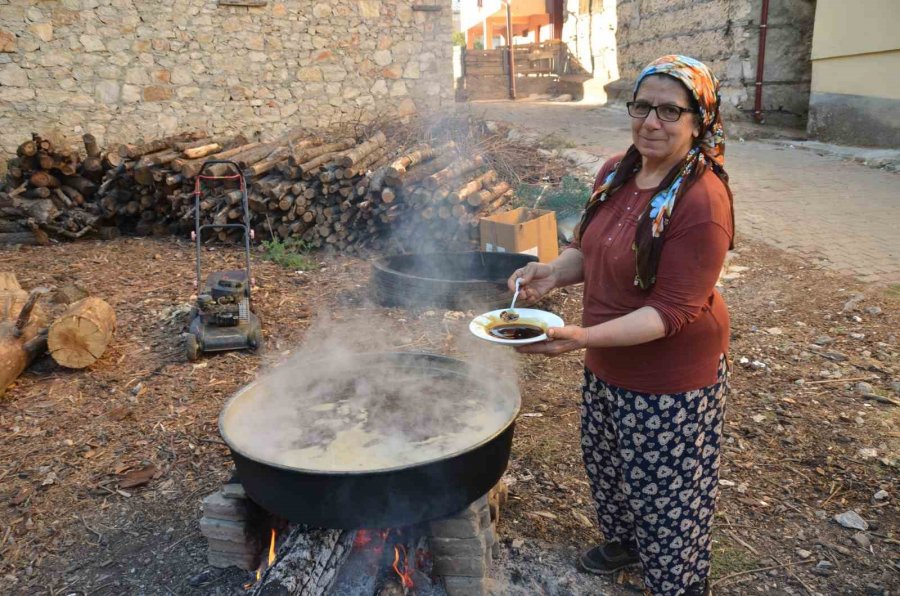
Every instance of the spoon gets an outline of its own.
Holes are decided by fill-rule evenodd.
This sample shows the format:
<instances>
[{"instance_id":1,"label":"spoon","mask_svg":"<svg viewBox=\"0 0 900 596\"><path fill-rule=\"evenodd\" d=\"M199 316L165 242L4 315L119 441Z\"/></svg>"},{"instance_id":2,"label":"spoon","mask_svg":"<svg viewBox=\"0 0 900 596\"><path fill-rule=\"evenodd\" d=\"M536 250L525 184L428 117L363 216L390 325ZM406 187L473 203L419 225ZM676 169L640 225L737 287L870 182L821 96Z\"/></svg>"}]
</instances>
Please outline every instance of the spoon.
<instances>
[{"instance_id":1,"label":"spoon","mask_svg":"<svg viewBox=\"0 0 900 596\"><path fill-rule=\"evenodd\" d=\"M517 278L515 286L515 292L510 306L508 310L501 313L500 318L508 322L516 321L519 317L519 316L514 310L515 303L520 291L521 278Z\"/></svg>"}]
</instances>

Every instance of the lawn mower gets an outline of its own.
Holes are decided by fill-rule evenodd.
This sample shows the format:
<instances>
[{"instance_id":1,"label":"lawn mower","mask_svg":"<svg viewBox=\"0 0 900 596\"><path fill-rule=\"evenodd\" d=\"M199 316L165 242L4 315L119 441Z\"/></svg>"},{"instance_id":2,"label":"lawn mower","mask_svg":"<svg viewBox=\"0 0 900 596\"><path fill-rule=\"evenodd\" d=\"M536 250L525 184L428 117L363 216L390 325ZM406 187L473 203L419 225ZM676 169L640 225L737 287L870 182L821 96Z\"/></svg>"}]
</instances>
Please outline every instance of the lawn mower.
<instances>
[{"instance_id":1,"label":"lawn mower","mask_svg":"<svg viewBox=\"0 0 900 596\"><path fill-rule=\"evenodd\" d=\"M191 235L196 247L196 272L197 304L191 309L186 345L186 357L192 361L197 359L201 352L210 352L245 349L257 350L261 345L263 340L260 318L251 310L251 285L250 240L255 237L251 227L246 182L238 165L233 162L224 160L210 160L205 162L195 179L194 196L194 208L195 228ZM242 231L246 258L245 269L218 271L210 273L204 284L201 271L202 251L202 232L207 229L223 230L236 229ZM201 224L201 203L203 192L203 181L233 180L239 183L243 213L243 223L225 223ZM223 164L235 173L216 175L206 172L215 164Z\"/></svg>"}]
</instances>

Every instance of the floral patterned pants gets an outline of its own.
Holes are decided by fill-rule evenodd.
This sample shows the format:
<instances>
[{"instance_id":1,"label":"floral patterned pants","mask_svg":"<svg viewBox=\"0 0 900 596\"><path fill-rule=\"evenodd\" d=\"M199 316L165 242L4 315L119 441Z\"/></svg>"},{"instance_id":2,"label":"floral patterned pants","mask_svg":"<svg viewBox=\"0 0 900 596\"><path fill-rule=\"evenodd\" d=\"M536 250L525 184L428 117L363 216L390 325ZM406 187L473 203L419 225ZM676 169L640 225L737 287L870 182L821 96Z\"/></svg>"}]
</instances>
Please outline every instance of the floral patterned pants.
<instances>
[{"instance_id":1,"label":"floral patterned pants","mask_svg":"<svg viewBox=\"0 0 900 596\"><path fill-rule=\"evenodd\" d=\"M710 568L711 530L717 493L727 378L725 357L720 360L718 383L711 386L679 394L656 395L631 391L607 384L585 369L582 408L582 450L598 514L599 526L606 540L638 548L646 586L656 596L678 596L689 586L706 578Z\"/></svg>"}]
</instances>

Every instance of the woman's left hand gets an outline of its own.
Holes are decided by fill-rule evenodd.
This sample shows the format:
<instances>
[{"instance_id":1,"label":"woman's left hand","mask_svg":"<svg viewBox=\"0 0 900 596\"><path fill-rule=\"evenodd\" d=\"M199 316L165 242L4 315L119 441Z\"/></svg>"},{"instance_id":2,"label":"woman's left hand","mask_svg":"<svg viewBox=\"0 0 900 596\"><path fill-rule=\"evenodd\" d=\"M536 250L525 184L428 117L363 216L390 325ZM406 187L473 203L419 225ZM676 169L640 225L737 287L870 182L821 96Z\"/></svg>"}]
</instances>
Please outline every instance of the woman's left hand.
<instances>
[{"instance_id":1,"label":"woman's left hand","mask_svg":"<svg viewBox=\"0 0 900 596\"><path fill-rule=\"evenodd\" d=\"M587 348L587 333L583 327L575 325L567 325L563 327L553 327L547 330L548 340L516 347L516 352L530 354L543 354L549 356L557 356L575 350Z\"/></svg>"}]
</instances>

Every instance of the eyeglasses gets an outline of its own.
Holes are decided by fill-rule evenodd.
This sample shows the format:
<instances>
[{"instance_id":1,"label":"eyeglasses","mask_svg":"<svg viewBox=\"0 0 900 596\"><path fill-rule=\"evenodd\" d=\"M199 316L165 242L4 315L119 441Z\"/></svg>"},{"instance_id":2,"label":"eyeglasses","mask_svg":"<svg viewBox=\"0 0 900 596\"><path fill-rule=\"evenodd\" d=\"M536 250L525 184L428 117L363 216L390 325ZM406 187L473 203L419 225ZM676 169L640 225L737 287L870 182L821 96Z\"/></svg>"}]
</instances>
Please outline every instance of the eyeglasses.
<instances>
[{"instance_id":1,"label":"eyeglasses","mask_svg":"<svg viewBox=\"0 0 900 596\"><path fill-rule=\"evenodd\" d=\"M697 113L694 109L683 108L679 106L670 104L663 104L655 106L649 103L640 101L632 101L626 103L628 114L633 118L644 118L648 117L651 111L655 111L659 120L669 122L674 122L678 121L683 113Z\"/></svg>"}]
</instances>

